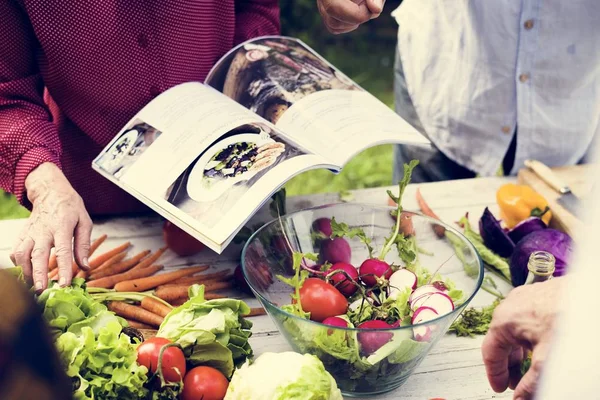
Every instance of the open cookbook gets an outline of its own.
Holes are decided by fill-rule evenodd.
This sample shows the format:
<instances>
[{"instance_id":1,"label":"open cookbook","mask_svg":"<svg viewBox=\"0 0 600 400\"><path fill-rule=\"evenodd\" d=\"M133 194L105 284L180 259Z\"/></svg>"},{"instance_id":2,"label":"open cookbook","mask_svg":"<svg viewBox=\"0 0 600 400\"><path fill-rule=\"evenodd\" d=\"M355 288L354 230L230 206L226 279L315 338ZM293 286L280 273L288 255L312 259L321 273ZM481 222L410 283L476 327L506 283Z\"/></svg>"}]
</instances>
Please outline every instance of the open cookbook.
<instances>
[{"instance_id":1,"label":"open cookbook","mask_svg":"<svg viewBox=\"0 0 600 400\"><path fill-rule=\"evenodd\" d=\"M216 63L204 83L191 82L178 85L157 96L132 119L93 161L93 168L104 176L215 251L220 254L250 218L287 181L301 172L321 167L337 173L355 155L372 146L387 143L397 143L429 146L429 141L389 108L359 86L302 42L292 38L275 36L254 39L237 46Z\"/></svg>"}]
</instances>

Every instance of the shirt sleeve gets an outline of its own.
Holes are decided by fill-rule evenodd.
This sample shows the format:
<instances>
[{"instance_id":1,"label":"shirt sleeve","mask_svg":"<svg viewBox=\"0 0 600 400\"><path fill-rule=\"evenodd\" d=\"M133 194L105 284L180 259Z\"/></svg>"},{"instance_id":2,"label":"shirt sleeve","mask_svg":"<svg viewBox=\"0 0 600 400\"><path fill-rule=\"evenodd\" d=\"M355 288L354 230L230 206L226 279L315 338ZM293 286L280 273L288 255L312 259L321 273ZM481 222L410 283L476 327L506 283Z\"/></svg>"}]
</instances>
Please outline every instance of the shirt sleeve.
<instances>
[{"instance_id":1,"label":"shirt sleeve","mask_svg":"<svg viewBox=\"0 0 600 400\"><path fill-rule=\"evenodd\" d=\"M278 0L236 0L236 23L235 42L238 44L254 37L269 35L276 35L280 34L280 12Z\"/></svg>"},{"instance_id":2,"label":"shirt sleeve","mask_svg":"<svg viewBox=\"0 0 600 400\"><path fill-rule=\"evenodd\" d=\"M36 60L36 55L40 49L28 19L23 10L14 1L0 0L0 24L2 31L0 38L0 188L15 195L22 204L28 203L25 193L25 179L31 171L44 162L52 162L60 167L61 148L57 129L52 120L52 116L43 98L44 86Z\"/></svg>"}]
</instances>

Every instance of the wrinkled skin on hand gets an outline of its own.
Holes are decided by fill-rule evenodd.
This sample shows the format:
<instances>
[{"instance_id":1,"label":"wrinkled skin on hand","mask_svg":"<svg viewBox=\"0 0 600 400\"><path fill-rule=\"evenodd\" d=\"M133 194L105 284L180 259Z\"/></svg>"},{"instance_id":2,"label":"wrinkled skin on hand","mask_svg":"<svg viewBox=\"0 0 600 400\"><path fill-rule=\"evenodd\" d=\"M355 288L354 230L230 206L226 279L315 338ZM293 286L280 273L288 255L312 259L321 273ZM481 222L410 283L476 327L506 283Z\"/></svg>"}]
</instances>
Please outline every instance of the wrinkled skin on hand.
<instances>
[{"instance_id":1,"label":"wrinkled skin on hand","mask_svg":"<svg viewBox=\"0 0 600 400\"><path fill-rule=\"evenodd\" d=\"M57 166L51 163L44 163L29 174L25 183L28 198L32 205L32 211L25 227L20 234L11 254L11 258L14 264L22 267L24 275L27 281L34 284L35 289L39 292L47 288L48 280L48 267L51 250L54 246L57 260L59 285L64 286L71 284L73 254L78 265L85 270L89 269L88 258L92 226L92 222L80 197Z\"/></svg>"},{"instance_id":2,"label":"wrinkled skin on hand","mask_svg":"<svg viewBox=\"0 0 600 400\"><path fill-rule=\"evenodd\" d=\"M358 28L361 24L378 17L382 12L385 0L317 0L318 9L328 30L334 34L340 34L350 32Z\"/></svg>"},{"instance_id":3,"label":"wrinkled skin on hand","mask_svg":"<svg viewBox=\"0 0 600 400\"><path fill-rule=\"evenodd\" d=\"M509 387L514 390L514 399L524 400L533 398L541 372L548 354L553 332L554 323L559 311L560 294L565 286L565 278L555 278L549 281L515 288L500 304L495 310L490 327L482 346L482 353L489 382L493 390L497 392L503 392ZM520 366L527 350L532 351L531 365L527 373L521 377Z\"/></svg>"}]
</instances>

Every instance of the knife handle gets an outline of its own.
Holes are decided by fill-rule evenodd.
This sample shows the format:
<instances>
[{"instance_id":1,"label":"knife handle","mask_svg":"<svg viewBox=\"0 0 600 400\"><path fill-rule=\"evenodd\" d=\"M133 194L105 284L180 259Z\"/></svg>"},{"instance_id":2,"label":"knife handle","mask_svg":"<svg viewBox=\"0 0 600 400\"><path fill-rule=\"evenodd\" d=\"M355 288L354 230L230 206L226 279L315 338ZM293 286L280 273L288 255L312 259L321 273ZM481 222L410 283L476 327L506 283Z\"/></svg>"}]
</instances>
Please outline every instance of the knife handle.
<instances>
[{"instance_id":1,"label":"knife handle","mask_svg":"<svg viewBox=\"0 0 600 400\"><path fill-rule=\"evenodd\" d=\"M570 193L571 192L570 188L559 179L556 175L549 167L542 163L536 160L525 160L525 166L529 168L545 182L555 190L562 194Z\"/></svg>"}]
</instances>

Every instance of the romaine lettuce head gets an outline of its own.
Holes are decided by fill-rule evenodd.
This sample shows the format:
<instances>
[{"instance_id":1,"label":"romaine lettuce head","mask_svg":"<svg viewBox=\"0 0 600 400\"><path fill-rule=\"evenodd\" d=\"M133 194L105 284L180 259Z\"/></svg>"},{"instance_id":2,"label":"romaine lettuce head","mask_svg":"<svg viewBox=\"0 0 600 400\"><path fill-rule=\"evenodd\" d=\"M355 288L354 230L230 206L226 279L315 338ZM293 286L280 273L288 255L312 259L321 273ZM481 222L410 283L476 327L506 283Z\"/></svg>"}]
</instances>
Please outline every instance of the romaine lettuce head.
<instances>
[{"instance_id":1,"label":"romaine lettuce head","mask_svg":"<svg viewBox=\"0 0 600 400\"><path fill-rule=\"evenodd\" d=\"M247 362L240 369L236 370L226 393L225 400L253 400L258 399L287 400L342 400L342 395L334 379L325 369L322 362L315 356L308 354L303 355L293 352L283 352L281 353L265 353L260 356L252 363Z\"/></svg>"}]
</instances>

